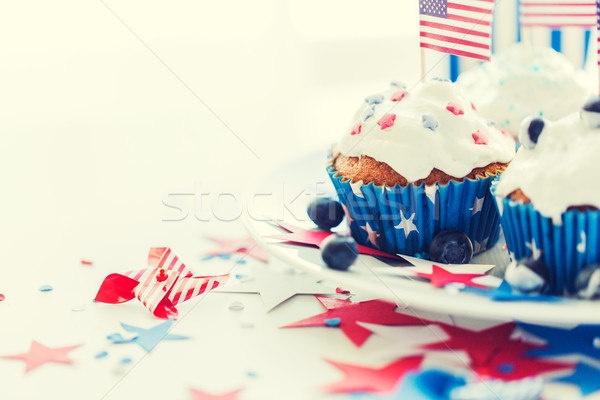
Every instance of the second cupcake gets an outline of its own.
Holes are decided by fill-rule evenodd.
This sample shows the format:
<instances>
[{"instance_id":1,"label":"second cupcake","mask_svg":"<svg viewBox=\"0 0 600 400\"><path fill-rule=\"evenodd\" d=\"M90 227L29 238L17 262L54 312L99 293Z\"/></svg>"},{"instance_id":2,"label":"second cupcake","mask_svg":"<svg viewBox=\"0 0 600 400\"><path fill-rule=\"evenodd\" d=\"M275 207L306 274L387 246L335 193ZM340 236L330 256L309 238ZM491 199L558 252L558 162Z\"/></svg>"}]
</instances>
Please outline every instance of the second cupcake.
<instances>
[{"instance_id":1,"label":"second cupcake","mask_svg":"<svg viewBox=\"0 0 600 400\"><path fill-rule=\"evenodd\" d=\"M460 89L449 81L435 80L420 84L409 91L403 84L392 84L390 88L382 93L367 97L357 112L351 125L338 144L334 146L328 166L328 172L347 215L352 234L359 243L380 249L388 253L412 255L428 251L433 236L444 229L462 230L472 240L475 254L491 247L497 241L499 234L499 218L489 190L492 179L505 169L515 153L515 144L511 135L500 131L477 113Z\"/></svg>"}]
</instances>

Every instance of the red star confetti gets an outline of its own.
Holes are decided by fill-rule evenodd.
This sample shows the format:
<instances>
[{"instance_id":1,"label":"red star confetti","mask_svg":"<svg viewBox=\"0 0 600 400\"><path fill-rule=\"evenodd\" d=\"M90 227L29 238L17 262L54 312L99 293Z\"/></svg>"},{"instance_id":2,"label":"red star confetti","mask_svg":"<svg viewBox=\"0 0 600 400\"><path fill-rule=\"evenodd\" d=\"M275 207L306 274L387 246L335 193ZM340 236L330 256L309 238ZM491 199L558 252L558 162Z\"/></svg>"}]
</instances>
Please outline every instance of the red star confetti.
<instances>
[{"instance_id":1,"label":"red star confetti","mask_svg":"<svg viewBox=\"0 0 600 400\"><path fill-rule=\"evenodd\" d=\"M380 368L365 367L326 360L331 364L343 372L345 376L343 380L329 385L325 389L330 392L335 393L366 392L375 393L388 393L392 391L404 377L406 373L417 370L420 366L424 358L423 354L399 359L392 363Z\"/></svg>"},{"instance_id":2,"label":"red star confetti","mask_svg":"<svg viewBox=\"0 0 600 400\"><path fill-rule=\"evenodd\" d=\"M31 344L29 351L30 352L19 354L3 356L3 358L19 360L25 361L26 367L25 371L26 373L47 363L73 364L73 360L69 358L67 354L71 351L80 346L80 345L56 348L50 348L34 340Z\"/></svg>"},{"instance_id":3,"label":"red star confetti","mask_svg":"<svg viewBox=\"0 0 600 400\"><path fill-rule=\"evenodd\" d=\"M362 122L359 121L354 124L354 125L351 132L349 133L352 135L356 135L361 133L362 126Z\"/></svg>"},{"instance_id":4,"label":"red star confetti","mask_svg":"<svg viewBox=\"0 0 600 400\"><path fill-rule=\"evenodd\" d=\"M382 130L393 126L396 118L396 115L391 113L385 113L380 119L377 123L379 125Z\"/></svg>"},{"instance_id":5,"label":"red star confetti","mask_svg":"<svg viewBox=\"0 0 600 400\"><path fill-rule=\"evenodd\" d=\"M472 282L472 279L479 277L486 276L485 274L456 274L446 270L436 265L432 265L432 273L415 272L417 275L423 278L429 279L433 287L442 287L450 283L461 283L465 285L480 288L487 288L489 287Z\"/></svg>"},{"instance_id":6,"label":"red star confetti","mask_svg":"<svg viewBox=\"0 0 600 400\"><path fill-rule=\"evenodd\" d=\"M339 327L342 331L355 345L360 347L368 338L372 332L368 329L358 324L357 321L382 325L423 325L429 322L415 317L395 312L396 304L381 300L372 300L360 302L353 302L346 300L332 298L317 295L316 298L327 308L326 312L302 320L282 327L283 328L310 327Z\"/></svg>"},{"instance_id":7,"label":"red star confetti","mask_svg":"<svg viewBox=\"0 0 600 400\"><path fill-rule=\"evenodd\" d=\"M318 231L308 230L286 223L278 222L278 225L289 233L278 235L267 236L267 238L284 240L295 243L315 246L320 248L321 245L325 239L335 233L328 231ZM361 245L357 245L360 254L364 254L389 258L397 260L404 260L403 258L398 256L387 253Z\"/></svg>"},{"instance_id":8,"label":"red star confetti","mask_svg":"<svg viewBox=\"0 0 600 400\"><path fill-rule=\"evenodd\" d=\"M242 239L235 240L209 237L207 238L220 245L217 249L207 253L207 255L216 256L237 253L242 253L254 258L265 263L268 263L268 253L256 244L256 243L253 239L249 237Z\"/></svg>"},{"instance_id":9,"label":"red star confetti","mask_svg":"<svg viewBox=\"0 0 600 400\"><path fill-rule=\"evenodd\" d=\"M452 113L457 116L459 115L463 115L464 114L464 110L458 104L453 102L449 102L447 105L446 109Z\"/></svg>"},{"instance_id":10,"label":"red star confetti","mask_svg":"<svg viewBox=\"0 0 600 400\"><path fill-rule=\"evenodd\" d=\"M504 381L512 381L534 376L538 376L544 373L567 369L573 369L576 364L570 363L553 361L544 359L520 357L509 361L494 357L490 363L484 366L477 366L472 369L482 377L500 379Z\"/></svg>"},{"instance_id":11,"label":"red star confetti","mask_svg":"<svg viewBox=\"0 0 600 400\"><path fill-rule=\"evenodd\" d=\"M475 143L475 144L482 145L487 145L488 143L488 137L483 133L478 130L478 131L472 134L472 137Z\"/></svg>"},{"instance_id":12,"label":"red star confetti","mask_svg":"<svg viewBox=\"0 0 600 400\"><path fill-rule=\"evenodd\" d=\"M191 388L190 390L192 395L193 400L239 400L238 394L243 390L240 389L225 393L219 395L215 395L196 389Z\"/></svg>"},{"instance_id":13,"label":"red star confetti","mask_svg":"<svg viewBox=\"0 0 600 400\"><path fill-rule=\"evenodd\" d=\"M399 89L399 90L393 93L391 97L391 101L399 101L403 99L407 93L408 92L404 89Z\"/></svg>"},{"instance_id":14,"label":"red star confetti","mask_svg":"<svg viewBox=\"0 0 600 400\"><path fill-rule=\"evenodd\" d=\"M441 323L439 325L449 336L448 340L420 346L421 349L436 350L462 350L466 352L471 359L473 366L478 366L487 365L492 356L503 346L507 344L510 340L510 336L516 327L516 323L510 322L479 331L474 331Z\"/></svg>"}]
</instances>

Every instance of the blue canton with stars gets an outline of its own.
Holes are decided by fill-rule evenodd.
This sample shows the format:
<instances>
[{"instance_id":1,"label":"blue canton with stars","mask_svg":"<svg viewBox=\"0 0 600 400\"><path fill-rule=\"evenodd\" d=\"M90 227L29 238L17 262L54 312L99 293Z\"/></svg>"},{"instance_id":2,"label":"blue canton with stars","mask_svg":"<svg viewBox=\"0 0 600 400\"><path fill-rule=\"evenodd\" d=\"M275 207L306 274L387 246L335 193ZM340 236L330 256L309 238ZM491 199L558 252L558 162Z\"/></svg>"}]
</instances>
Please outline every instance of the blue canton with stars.
<instances>
[{"instance_id":1,"label":"blue canton with stars","mask_svg":"<svg viewBox=\"0 0 600 400\"><path fill-rule=\"evenodd\" d=\"M447 0L420 0L420 15L427 15L435 17L443 18L447 18Z\"/></svg>"}]
</instances>

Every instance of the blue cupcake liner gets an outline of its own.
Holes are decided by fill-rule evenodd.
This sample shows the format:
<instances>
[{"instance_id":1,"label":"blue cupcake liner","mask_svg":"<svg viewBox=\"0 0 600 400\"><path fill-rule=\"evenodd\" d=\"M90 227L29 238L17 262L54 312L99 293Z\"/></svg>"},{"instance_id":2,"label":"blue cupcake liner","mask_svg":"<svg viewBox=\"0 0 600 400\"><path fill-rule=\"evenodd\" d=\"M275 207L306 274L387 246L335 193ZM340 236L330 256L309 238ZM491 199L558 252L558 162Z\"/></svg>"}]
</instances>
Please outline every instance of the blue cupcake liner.
<instances>
[{"instance_id":1,"label":"blue cupcake liner","mask_svg":"<svg viewBox=\"0 0 600 400\"><path fill-rule=\"evenodd\" d=\"M505 197L495 196L495 181L491 189L491 194L495 197L508 250L513 260L520 260L531 256L541 257L550 270L551 282L549 292L553 294L574 293L577 274L586 266L600 261L600 211L568 211L563 213L561 219L562 224L556 225L551 218L544 216L534 209L531 203L523 204Z\"/></svg>"},{"instance_id":2,"label":"blue cupcake liner","mask_svg":"<svg viewBox=\"0 0 600 400\"><path fill-rule=\"evenodd\" d=\"M397 185L393 187L384 186L376 186L372 183L363 186L362 181L354 183L349 179L338 175L331 161L327 169L340 201L346 209L352 236L361 244L393 254L413 255L423 252L428 252L432 238L442 230L450 229L463 231L472 241L475 253L479 253L493 246L499 238L500 228L499 216L489 189L494 176L460 182L451 181L446 185L419 186L409 185L404 188ZM369 240L369 231L374 232Z\"/></svg>"}]
</instances>

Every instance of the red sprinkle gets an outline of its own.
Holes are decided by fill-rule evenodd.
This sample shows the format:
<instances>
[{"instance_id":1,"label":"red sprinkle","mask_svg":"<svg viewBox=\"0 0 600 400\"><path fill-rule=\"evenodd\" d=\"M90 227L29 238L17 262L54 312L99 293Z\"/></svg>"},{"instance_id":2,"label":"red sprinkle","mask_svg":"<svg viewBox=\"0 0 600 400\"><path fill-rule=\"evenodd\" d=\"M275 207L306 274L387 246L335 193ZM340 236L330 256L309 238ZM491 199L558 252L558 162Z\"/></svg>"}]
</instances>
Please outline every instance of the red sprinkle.
<instances>
[{"instance_id":1,"label":"red sprinkle","mask_svg":"<svg viewBox=\"0 0 600 400\"><path fill-rule=\"evenodd\" d=\"M477 109L473 103L471 101L471 108L475 111L477 111Z\"/></svg>"},{"instance_id":2,"label":"red sprinkle","mask_svg":"<svg viewBox=\"0 0 600 400\"><path fill-rule=\"evenodd\" d=\"M385 113L377 123L381 128L382 130L390 127L394 125L394 122L396 118L396 115L391 113Z\"/></svg>"},{"instance_id":3,"label":"red sprinkle","mask_svg":"<svg viewBox=\"0 0 600 400\"><path fill-rule=\"evenodd\" d=\"M168 277L168 275L166 274L164 269L160 269L159 273L160 274L156 276L157 281L160 282L161 282L165 281Z\"/></svg>"},{"instance_id":4,"label":"red sprinkle","mask_svg":"<svg viewBox=\"0 0 600 400\"><path fill-rule=\"evenodd\" d=\"M358 121L359 122L356 122L352 129L351 133L350 134L352 135L361 134L362 122Z\"/></svg>"},{"instance_id":5,"label":"red sprinkle","mask_svg":"<svg viewBox=\"0 0 600 400\"><path fill-rule=\"evenodd\" d=\"M407 93L407 91L403 89L400 89L391 95L391 101L399 101L403 99L403 98Z\"/></svg>"},{"instance_id":6,"label":"red sprinkle","mask_svg":"<svg viewBox=\"0 0 600 400\"><path fill-rule=\"evenodd\" d=\"M465 114L464 113L464 110L458 104L453 102L449 102L446 108L448 111L452 112L456 116Z\"/></svg>"},{"instance_id":7,"label":"red sprinkle","mask_svg":"<svg viewBox=\"0 0 600 400\"><path fill-rule=\"evenodd\" d=\"M477 132L472 134L472 137L475 143L475 144L482 145L487 145L488 143L488 139L486 135L478 130Z\"/></svg>"},{"instance_id":8,"label":"red sprinkle","mask_svg":"<svg viewBox=\"0 0 600 400\"><path fill-rule=\"evenodd\" d=\"M4 301L5 299L5 295L1 294L0 295L0 301Z\"/></svg>"},{"instance_id":9,"label":"red sprinkle","mask_svg":"<svg viewBox=\"0 0 600 400\"><path fill-rule=\"evenodd\" d=\"M86 265L92 265L92 261L83 259L81 260L81 264Z\"/></svg>"}]
</instances>

